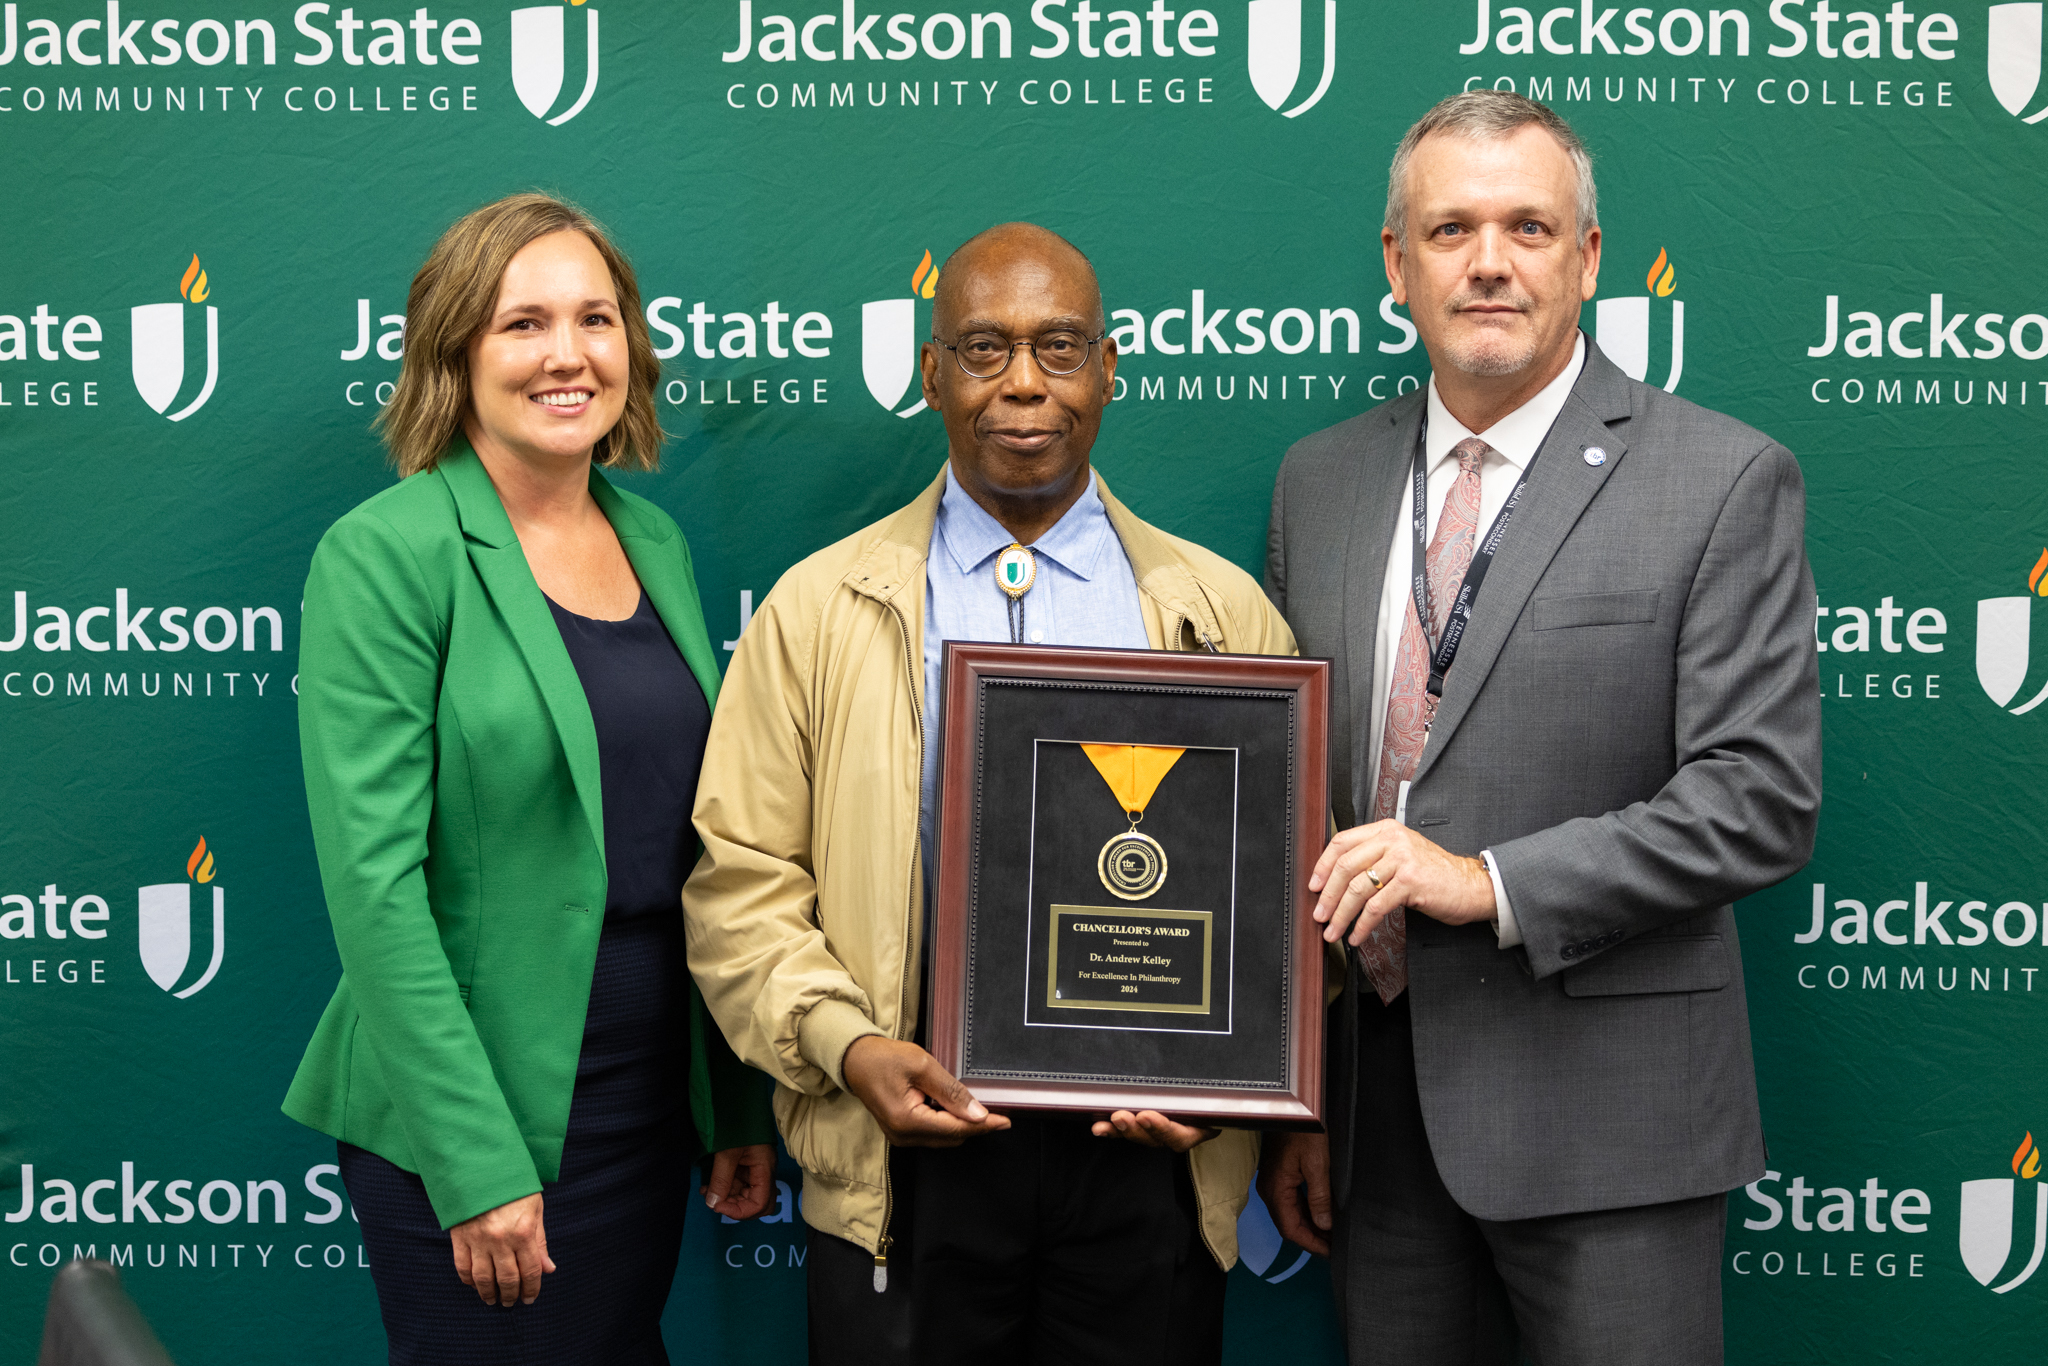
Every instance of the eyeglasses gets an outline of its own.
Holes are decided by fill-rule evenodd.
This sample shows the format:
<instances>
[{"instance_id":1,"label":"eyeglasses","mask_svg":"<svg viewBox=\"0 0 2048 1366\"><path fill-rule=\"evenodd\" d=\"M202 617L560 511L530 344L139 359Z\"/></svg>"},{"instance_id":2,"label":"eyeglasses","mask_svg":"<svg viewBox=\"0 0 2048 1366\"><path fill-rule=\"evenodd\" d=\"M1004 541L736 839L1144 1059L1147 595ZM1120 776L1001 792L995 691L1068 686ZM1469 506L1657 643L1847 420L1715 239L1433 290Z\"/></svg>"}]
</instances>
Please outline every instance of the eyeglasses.
<instances>
[{"instance_id":1,"label":"eyeglasses","mask_svg":"<svg viewBox=\"0 0 2048 1366\"><path fill-rule=\"evenodd\" d=\"M1036 337L1013 342L999 334L983 332L966 334L956 343L945 343L934 337L934 343L954 352L961 370L974 379L992 379L1004 372L1018 346L1030 347L1039 367L1045 374L1062 377L1076 373L1086 364L1092 347L1103 340L1107 332L1091 339L1071 330L1054 330Z\"/></svg>"}]
</instances>

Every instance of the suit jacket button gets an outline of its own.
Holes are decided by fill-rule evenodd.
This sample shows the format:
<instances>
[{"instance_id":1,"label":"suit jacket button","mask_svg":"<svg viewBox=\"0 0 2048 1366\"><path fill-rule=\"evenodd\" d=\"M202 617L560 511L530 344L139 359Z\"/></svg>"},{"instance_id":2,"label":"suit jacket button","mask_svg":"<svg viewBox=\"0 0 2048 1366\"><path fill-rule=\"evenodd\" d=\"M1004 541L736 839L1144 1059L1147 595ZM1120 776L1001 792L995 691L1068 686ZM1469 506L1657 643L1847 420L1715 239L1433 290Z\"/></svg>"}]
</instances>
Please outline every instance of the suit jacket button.
<instances>
[{"instance_id":1,"label":"suit jacket button","mask_svg":"<svg viewBox=\"0 0 2048 1366\"><path fill-rule=\"evenodd\" d=\"M1562 947L1560 951L1560 956L1565 959L1569 960L1577 956L1578 951L1575 946L1568 944Z\"/></svg>"}]
</instances>

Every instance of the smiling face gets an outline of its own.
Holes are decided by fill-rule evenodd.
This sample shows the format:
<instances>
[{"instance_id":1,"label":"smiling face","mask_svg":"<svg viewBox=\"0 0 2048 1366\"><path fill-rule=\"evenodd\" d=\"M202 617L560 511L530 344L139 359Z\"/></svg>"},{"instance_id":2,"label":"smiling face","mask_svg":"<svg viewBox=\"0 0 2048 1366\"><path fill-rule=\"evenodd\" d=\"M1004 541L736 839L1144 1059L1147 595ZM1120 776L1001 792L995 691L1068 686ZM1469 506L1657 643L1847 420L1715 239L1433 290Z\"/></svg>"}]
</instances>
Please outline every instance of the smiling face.
<instances>
[{"instance_id":1,"label":"smiling face","mask_svg":"<svg viewBox=\"0 0 2048 1366\"><path fill-rule=\"evenodd\" d=\"M1079 493L1105 405L1112 394L1116 359L1114 343L1106 339L1092 346L1077 372L1063 376L1047 374L1030 347L1017 346L1002 373L988 380L964 374L952 349L928 343L921 354L925 401L943 416L956 477L979 502L1057 500ZM1099 288L1085 258L1055 235L1027 225L1012 225L987 232L956 253L943 272L932 325L940 342L958 344L971 336L992 336L1013 344L1057 332L1076 334L1084 343L1104 332Z\"/></svg>"},{"instance_id":2,"label":"smiling face","mask_svg":"<svg viewBox=\"0 0 2048 1366\"><path fill-rule=\"evenodd\" d=\"M593 446L618 423L627 402L630 351L614 284L603 257L586 235L569 229L537 238L512 257L504 272L493 312L468 347L471 411L467 424L473 444L492 446L527 463L552 466L589 458Z\"/></svg>"},{"instance_id":3,"label":"smiling face","mask_svg":"<svg viewBox=\"0 0 2048 1366\"><path fill-rule=\"evenodd\" d=\"M1571 355L1582 303L1596 292L1600 237L1596 226L1580 244L1577 229L1576 175L1570 157L1548 131L1532 123L1503 138L1483 140L1439 133L1424 138L1415 148L1408 170L1406 244L1383 232L1387 274L1398 302L1406 304L1440 378L1448 368L1482 381L1548 381Z\"/></svg>"}]
</instances>

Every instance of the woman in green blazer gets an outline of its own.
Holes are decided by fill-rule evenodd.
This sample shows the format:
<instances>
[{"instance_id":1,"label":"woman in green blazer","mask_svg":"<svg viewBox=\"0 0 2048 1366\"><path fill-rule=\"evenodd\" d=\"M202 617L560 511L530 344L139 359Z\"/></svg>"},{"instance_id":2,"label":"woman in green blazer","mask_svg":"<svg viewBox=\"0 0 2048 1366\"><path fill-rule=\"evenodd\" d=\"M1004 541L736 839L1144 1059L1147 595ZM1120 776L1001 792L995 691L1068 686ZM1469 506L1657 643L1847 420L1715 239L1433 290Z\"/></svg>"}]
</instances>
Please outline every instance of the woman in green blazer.
<instances>
[{"instance_id":1,"label":"woman in green blazer","mask_svg":"<svg viewBox=\"0 0 2048 1366\"><path fill-rule=\"evenodd\" d=\"M411 287L405 369L381 421L403 479L337 521L316 550L305 593L299 684L302 749L313 832L343 973L283 1105L287 1114L337 1139L396 1362L666 1362L657 1325L676 1263L691 1158L715 1153L704 1198L718 1213L758 1215L773 1187L769 1085L735 1059L705 1012L685 966L678 891L697 850L689 815L718 678L683 537L668 515L605 480L596 465L652 468L661 438L652 397L658 376L631 268L587 217L546 196L520 195L473 212L446 232Z\"/></svg>"}]
</instances>

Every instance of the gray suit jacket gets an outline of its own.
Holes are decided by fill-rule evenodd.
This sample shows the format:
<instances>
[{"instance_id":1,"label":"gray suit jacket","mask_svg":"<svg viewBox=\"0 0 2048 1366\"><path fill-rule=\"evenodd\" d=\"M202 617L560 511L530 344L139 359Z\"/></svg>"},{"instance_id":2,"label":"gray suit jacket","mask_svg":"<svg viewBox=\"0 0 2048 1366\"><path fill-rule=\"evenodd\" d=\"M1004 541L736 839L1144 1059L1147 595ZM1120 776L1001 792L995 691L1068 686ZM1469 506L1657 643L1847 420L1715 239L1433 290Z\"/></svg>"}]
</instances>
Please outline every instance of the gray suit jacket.
<instances>
[{"instance_id":1,"label":"gray suit jacket","mask_svg":"<svg viewBox=\"0 0 2048 1366\"><path fill-rule=\"evenodd\" d=\"M1801 472L1789 451L1749 427L1627 378L1588 340L1584 368L1538 456L1527 492L1481 593L1408 797L1408 824L1454 853L1494 852L1525 946L1503 952L1488 924L1455 927L1409 915L1409 982L1419 1094L1433 1153L1449 1192L1467 1212L1492 1221L1658 1203L1722 1192L1759 1177L1765 1166L1733 901L1793 875L1810 857L1821 793L1820 709ZM1369 718L1377 617L1388 547L1407 510L1410 464L1427 397L1419 390L1296 443L1278 474L1269 534L1267 589L1308 655L1334 659L1331 773L1335 817L1344 827L1370 815ZM1367 986L1351 955L1350 981L1331 1018L1329 1103L1337 1200L1347 1198L1353 1146L1375 1140L1352 1130L1357 1001Z\"/></svg>"}]
</instances>

